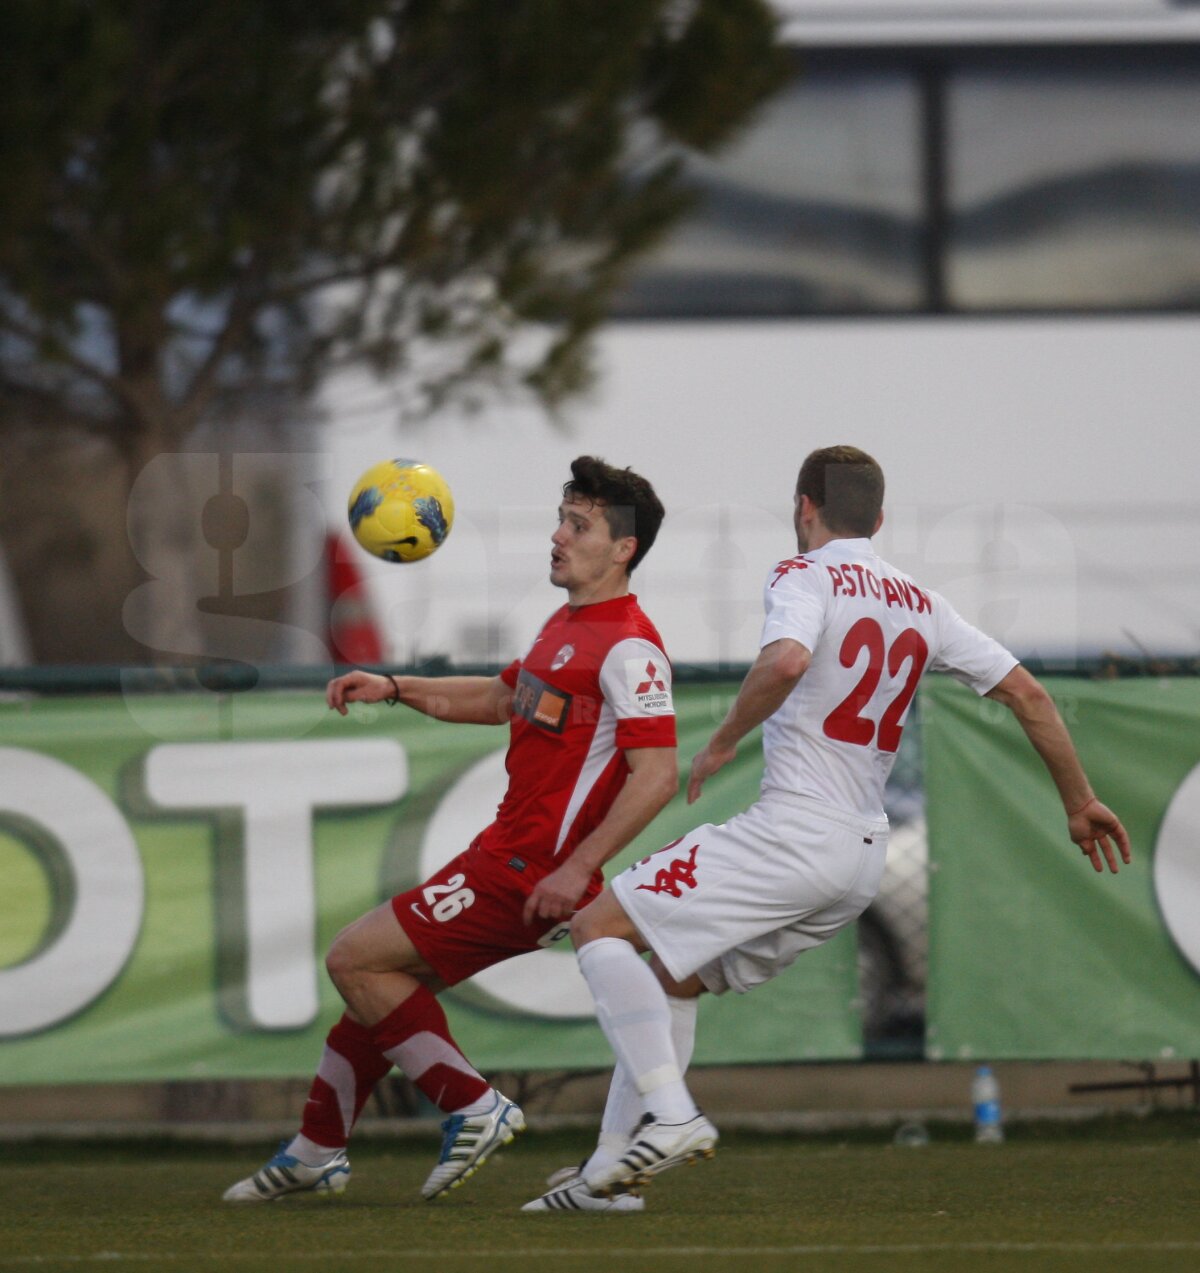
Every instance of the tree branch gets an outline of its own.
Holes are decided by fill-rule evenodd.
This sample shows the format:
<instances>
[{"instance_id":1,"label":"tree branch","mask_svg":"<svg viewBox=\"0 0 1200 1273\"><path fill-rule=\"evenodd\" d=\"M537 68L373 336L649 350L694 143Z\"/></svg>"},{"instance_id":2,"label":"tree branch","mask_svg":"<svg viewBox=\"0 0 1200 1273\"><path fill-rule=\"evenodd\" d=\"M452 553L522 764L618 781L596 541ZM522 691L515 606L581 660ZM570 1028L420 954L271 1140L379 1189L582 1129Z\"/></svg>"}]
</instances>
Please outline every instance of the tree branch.
<instances>
[{"instance_id":1,"label":"tree branch","mask_svg":"<svg viewBox=\"0 0 1200 1273\"><path fill-rule=\"evenodd\" d=\"M193 375L191 381L180 402L179 411L185 422L185 428L196 422L215 390L217 377L222 363L230 353L240 347L246 332L261 302L252 295L252 289L245 280L234 292L226 321L212 342L211 348Z\"/></svg>"},{"instance_id":2,"label":"tree branch","mask_svg":"<svg viewBox=\"0 0 1200 1273\"><path fill-rule=\"evenodd\" d=\"M73 428L91 436L101 437L118 443L122 433L120 422L115 418L106 419L88 414L73 407L55 392L24 383L5 376L0 376L0 429L13 433L29 423L44 424L56 428Z\"/></svg>"},{"instance_id":3,"label":"tree branch","mask_svg":"<svg viewBox=\"0 0 1200 1273\"><path fill-rule=\"evenodd\" d=\"M56 337L48 335L8 313L0 312L0 331L7 331L19 337L39 349L48 338L53 346L52 359L68 366L82 377L99 387L127 408L136 406L128 397L119 379L76 353Z\"/></svg>"}]
</instances>

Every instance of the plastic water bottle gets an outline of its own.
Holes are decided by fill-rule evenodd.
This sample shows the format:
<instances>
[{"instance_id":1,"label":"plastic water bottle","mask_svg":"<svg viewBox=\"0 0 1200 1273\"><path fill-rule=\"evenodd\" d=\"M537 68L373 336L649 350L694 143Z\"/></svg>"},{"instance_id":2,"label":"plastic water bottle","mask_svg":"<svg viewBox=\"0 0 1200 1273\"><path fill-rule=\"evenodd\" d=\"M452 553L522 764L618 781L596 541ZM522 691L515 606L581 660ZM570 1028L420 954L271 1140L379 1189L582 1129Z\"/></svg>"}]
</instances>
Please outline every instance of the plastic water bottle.
<instances>
[{"instance_id":1,"label":"plastic water bottle","mask_svg":"<svg viewBox=\"0 0 1200 1273\"><path fill-rule=\"evenodd\" d=\"M975 1139L977 1143L998 1143L1004 1140L999 1086L991 1067L987 1065L981 1065L976 1069L971 1086L971 1094L974 1111Z\"/></svg>"}]
</instances>

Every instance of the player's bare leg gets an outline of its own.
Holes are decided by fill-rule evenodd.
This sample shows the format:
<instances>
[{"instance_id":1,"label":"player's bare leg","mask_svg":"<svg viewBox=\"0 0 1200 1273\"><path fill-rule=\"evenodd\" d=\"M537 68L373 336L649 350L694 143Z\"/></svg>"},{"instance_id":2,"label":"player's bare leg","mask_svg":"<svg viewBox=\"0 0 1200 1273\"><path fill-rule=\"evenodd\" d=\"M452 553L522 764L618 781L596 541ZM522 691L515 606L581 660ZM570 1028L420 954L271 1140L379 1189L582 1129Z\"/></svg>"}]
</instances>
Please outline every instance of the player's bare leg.
<instances>
[{"instance_id":1,"label":"player's bare leg","mask_svg":"<svg viewBox=\"0 0 1200 1273\"><path fill-rule=\"evenodd\" d=\"M425 963L396 918L390 903L386 903L368 912L341 931L335 939L326 958L326 969L354 1019L369 1027L375 1026L423 986L434 992L442 988L434 973Z\"/></svg>"}]
</instances>

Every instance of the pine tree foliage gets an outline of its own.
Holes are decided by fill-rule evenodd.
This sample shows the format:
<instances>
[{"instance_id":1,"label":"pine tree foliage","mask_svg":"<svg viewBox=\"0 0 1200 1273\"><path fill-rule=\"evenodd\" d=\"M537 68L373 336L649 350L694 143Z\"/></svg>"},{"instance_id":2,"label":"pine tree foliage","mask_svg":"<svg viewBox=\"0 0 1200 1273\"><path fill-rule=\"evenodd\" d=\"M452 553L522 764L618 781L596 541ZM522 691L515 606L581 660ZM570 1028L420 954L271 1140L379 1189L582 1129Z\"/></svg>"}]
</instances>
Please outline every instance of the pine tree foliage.
<instances>
[{"instance_id":1,"label":"pine tree foliage","mask_svg":"<svg viewBox=\"0 0 1200 1273\"><path fill-rule=\"evenodd\" d=\"M407 381L416 408L429 409L454 391L521 386L552 405L586 382L588 340L630 265L677 218L688 200L679 174L681 147L711 149L733 134L779 81L783 69L766 0L210 0L9 0L0 10L0 153L0 427L70 424L110 440L134 463L178 445L198 423L265 392L308 392L338 368L360 363Z\"/></svg>"}]
</instances>

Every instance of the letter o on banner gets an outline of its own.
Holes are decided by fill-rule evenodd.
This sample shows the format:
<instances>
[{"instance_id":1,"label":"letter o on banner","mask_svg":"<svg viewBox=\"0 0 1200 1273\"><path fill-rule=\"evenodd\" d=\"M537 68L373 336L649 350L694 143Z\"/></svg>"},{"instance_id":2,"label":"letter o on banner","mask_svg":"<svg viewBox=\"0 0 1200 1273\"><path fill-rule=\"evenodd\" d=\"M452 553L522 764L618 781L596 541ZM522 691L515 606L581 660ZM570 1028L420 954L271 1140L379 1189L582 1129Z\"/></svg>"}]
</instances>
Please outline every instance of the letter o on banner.
<instances>
[{"instance_id":1,"label":"letter o on banner","mask_svg":"<svg viewBox=\"0 0 1200 1273\"><path fill-rule=\"evenodd\" d=\"M508 1009L535 1016L557 1019L589 1018L595 1014L591 994L577 966L572 945L564 938L560 950L546 949L507 959L474 975L469 982ZM444 795L425 828L419 859L422 878L427 878L460 853L493 818L506 789L505 750L488 754L466 771Z\"/></svg>"},{"instance_id":2,"label":"letter o on banner","mask_svg":"<svg viewBox=\"0 0 1200 1273\"><path fill-rule=\"evenodd\" d=\"M136 944L144 909L144 879L141 859L127 822L109 797L92 781L58 759L18 748L0 748L0 823L8 820L19 827L33 825L45 838L54 840L69 869L68 897L57 899L57 908L67 913L65 923L52 940L25 962L0 970L0 1037L13 1037L43 1030L69 1018L99 997L119 975Z\"/></svg>"},{"instance_id":3,"label":"letter o on banner","mask_svg":"<svg viewBox=\"0 0 1200 1273\"><path fill-rule=\"evenodd\" d=\"M1200 764L1192 769L1176 791L1166 810L1155 846L1153 869L1158 904L1169 932L1180 951L1196 971L1200 973L1200 855L1196 852L1200 839Z\"/></svg>"}]
</instances>

